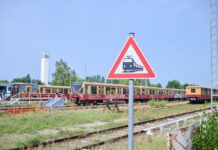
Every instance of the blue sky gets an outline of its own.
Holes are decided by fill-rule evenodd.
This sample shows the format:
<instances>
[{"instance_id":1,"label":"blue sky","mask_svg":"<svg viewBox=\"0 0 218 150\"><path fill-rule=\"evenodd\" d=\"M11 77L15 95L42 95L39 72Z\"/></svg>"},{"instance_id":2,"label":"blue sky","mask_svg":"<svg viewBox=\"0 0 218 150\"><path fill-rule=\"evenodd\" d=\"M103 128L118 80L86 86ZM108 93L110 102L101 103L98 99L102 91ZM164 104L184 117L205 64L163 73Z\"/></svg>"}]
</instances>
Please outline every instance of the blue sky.
<instances>
[{"instance_id":1,"label":"blue sky","mask_svg":"<svg viewBox=\"0 0 218 150\"><path fill-rule=\"evenodd\" d=\"M34 79L40 79L40 58L44 49L49 52L50 57L49 80L52 81L52 74L55 69L55 62L61 58L68 63L68 65L78 73L80 77L85 77L85 65L86 67L88 76L99 74L105 76L107 75L124 44L128 36L129 32L135 32L135 39L156 73L157 78L150 81L154 83L161 82L164 86L170 80L176 79L184 83L192 83L206 86L210 86L210 44L209 11L209 1L201 0L99 0L8 0L0 0L0 7L0 79L5 79L10 80L16 77L20 77L29 73Z\"/></svg>"}]
</instances>

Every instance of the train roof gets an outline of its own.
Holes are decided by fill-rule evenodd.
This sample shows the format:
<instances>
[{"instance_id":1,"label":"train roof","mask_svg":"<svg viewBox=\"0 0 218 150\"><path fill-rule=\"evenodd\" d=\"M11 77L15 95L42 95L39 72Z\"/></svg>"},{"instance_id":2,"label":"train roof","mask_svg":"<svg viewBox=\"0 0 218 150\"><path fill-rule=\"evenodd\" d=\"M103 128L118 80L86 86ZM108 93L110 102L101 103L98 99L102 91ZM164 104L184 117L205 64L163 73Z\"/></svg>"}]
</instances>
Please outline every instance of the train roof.
<instances>
[{"instance_id":1,"label":"train roof","mask_svg":"<svg viewBox=\"0 0 218 150\"><path fill-rule=\"evenodd\" d=\"M207 88L209 87L205 87L197 85L192 85L190 86L186 86L186 88Z\"/></svg>"},{"instance_id":2,"label":"train roof","mask_svg":"<svg viewBox=\"0 0 218 150\"><path fill-rule=\"evenodd\" d=\"M202 86L195 85L191 86L186 86L186 88L198 88L211 89L210 87L204 87ZM213 88L216 89L218 88Z\"/></svg>"},{"instance_id":3,"label":"train roof","mask_svg":"<svg viewBox=\"0 0 218 150\"><path fill-rule=\"evenodd\" d=\"M52 85L37 85L40 87L47 87L60 88L70 88L70 86L66 86Z\"/></svg>"},{"instance_id":4,"label":"train roof","mask_svg":"<svg viewBox=\"0 0 218 150\"><path fill-rule=\"evenodd\" d=\"M110 86L123 87L128 87L128 85L116 84L103 83L89 82L82 82L85 84L100 85ZM164 88L155 87L141 86L135 86L133 87L143 88L158 89L162 90L160 89L164 90L162 89L168 90L166 89L175 90L179 90L184 91L184 89L178 89Z\"/></svg>"}]
</instances>

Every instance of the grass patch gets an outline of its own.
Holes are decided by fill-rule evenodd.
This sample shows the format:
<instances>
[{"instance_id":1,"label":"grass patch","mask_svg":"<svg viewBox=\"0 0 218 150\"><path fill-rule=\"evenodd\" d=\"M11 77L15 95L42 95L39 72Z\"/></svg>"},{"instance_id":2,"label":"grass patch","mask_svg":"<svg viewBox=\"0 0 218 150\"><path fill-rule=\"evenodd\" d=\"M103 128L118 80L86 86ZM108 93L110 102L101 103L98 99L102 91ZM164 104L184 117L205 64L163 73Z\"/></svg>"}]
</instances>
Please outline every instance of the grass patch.
<instances>
[{"instance_id":1,"label":"grass patch","mask_svg":"<svg viewBox=\"0 0 218 150\"><path fill-rule=\"evenodd\" d=\"M42 142L44 138L41 136L38 136L34 137L32 139L28 140L27 144L28 142L28 145L38 144Z\"/></svg>"},{"instance_id":2,"label":"grass patch","mask_svg":"<svg viewBox=\"0 0 218 150\"><path fill-rule=\"evenodd\" d=\"M16 145L14 146L18 148L22 148L26 146L27 146L27 142L26 142L22 140L18 140L16 141L15 141L14 145Z\"/></svg>"},{"instance_id":3,"label":"grass patch","mask_svg":"<svg viewBox=\"0 0 218 150\"><path fill-rule=\"evenodd\" d=\"M1 149L8 149L12 146L19 147L25 146L27 144L35 144L45 140L49 140L60 137L64 137L69 136L81 134L87 132L91 132L85 127L95 130L106 129L123 125L127 125L128 121L128 110L122 109L122 107L120 112L114 112L106 110L99 109L93 110L79 110L75 111L71 110L63 111L37 112L33 112L17 115L13 115L5 114L0 117L0 141ZM185 105L156 108L151 109L135 110L134 113L134 120L135 122L158 118L170 115L196 110L202 108L209 107L208 103L203 105ZM40 135L39 132L44 130L53 130L57 132L50 134L49 132L44 135ZM9 139L6 137L12 137L15 136L23 137L14 141L14 138ZM104 124L98 124L95 122L104 122ZM84 124L86 126L80 126ZM31 136L25 136L26 134ZM87 124L91 124L90 126Z\"/></svg>"},{"instance_id":4,"label":"grass patch","mask_svg":"<svg viewBox=\"0 0 218 150\"><path fill-rule=\"evenodd\" d=\"M167 101L163 100L159 101L160 100L150 100L150 102L149 100L147 104L152 107L156 108L163 107L167 105Z\"/></svg>"},{"instance_id":5,"label":"grass patch","mask_svg":"<svg viewBox=\"0 0 218 150\"><path fill-rule=\"evenodd\" d=\"M134 136L134 149L137 150L167 150L167 136L164 134L153 135L152 137L148 137L146 134L142 134L140 135ZM128 145L127 140L122 140L122 141L111 144L112 143L108 143L102 146L100 146L95 150L110 149L122 150L126 150L128 149Z\"/></svg>"}]
</instances>

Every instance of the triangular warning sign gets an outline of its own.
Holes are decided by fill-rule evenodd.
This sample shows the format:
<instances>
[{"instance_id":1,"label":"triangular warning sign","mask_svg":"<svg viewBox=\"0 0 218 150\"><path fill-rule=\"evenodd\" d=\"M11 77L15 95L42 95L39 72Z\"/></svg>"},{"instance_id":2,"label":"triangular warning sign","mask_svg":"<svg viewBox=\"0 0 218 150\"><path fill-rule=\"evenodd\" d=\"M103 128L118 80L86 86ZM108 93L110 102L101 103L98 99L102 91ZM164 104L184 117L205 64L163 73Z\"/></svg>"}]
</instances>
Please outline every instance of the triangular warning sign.
<instances>
[{"instance_id":1,"label":"triangular warning sign","mask_svg":"<svg viewBox=\"0 0 218 150\"><path fill-rule=\"evenodd\" d=\"M138 79L155 78L155 75L151 67L141 51L136 42L132 36L129 36L129 37L121 52L111 70L109 74L108 73L108 78L115 79Z\"/></svg>"}]
</instances>

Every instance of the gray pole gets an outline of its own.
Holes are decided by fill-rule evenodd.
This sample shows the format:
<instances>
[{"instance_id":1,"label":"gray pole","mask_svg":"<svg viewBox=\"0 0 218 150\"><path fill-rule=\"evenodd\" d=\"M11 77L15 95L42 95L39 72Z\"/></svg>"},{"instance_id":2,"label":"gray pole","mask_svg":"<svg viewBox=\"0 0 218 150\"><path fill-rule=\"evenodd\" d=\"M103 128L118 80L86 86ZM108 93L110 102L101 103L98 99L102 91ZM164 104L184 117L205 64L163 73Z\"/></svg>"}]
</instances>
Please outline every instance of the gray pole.
<instances>
[{"instance_id":1,"label":"gray pole","mask_svg":"<svg viewBox=\"0 0 218 150\"><path fill-rule=\"evenodd\" d=\"M213 110L213 98L216 94L213 91L213 87L214 89L217 85L218 81L218 40L217 35L218 37L217 28L217 0L210 0L210 33L211 51L211 110Z\"/></svg>"},{"instance_id":2,"label":"gray pole","mask_svg":"<svg viewBox=\"0 0 218 150\"><path fill-rule=\"evenodd\" d=\"M133 79L129 79L129 97L128 112L128 150L133 150L133 138L134 122L134 81ZM129 33L129 35L133 36L134 39L134 33Z\"/></svg>"},{"instance_id":3,"label":"gray pole","mask_svg":"<svg viewBox=\"0 0 218 150\"><path fill-rule=\"evenodd\" d=\"M133 150L133 138L134 122L134 101L133 103L134 99L134 81L135 80L131 79L129 81L129 97L128 112L128 150Z\"/></svg>"}]
</instances>

